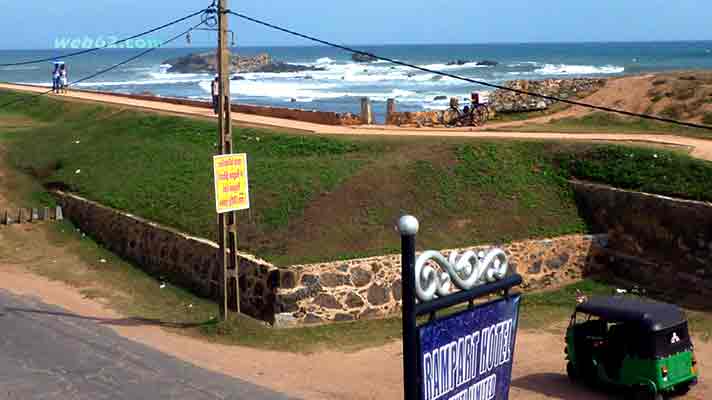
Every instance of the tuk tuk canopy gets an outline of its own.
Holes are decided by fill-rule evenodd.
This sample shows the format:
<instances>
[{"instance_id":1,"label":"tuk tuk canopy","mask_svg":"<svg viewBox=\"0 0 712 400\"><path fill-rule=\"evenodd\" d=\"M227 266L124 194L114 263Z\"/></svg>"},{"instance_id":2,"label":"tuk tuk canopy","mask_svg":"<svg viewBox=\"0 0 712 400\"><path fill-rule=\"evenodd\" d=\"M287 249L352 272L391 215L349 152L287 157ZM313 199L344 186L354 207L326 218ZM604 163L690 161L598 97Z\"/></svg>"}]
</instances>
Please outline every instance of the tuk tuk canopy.
<instances>
[{"instance_id":1,"label":"tuk tuk canopy","mask_svg":"<svg viewBox=\"0 0 712 400\"><path fill-rule=\"evenodd\" d=\"M686 317L680 308L673 305L634 298L622 297L598 297L589 300L577 306L576 311L598 317L604 322L612 324L610 330L607 335L614 346L620 346L619 350L642 358L665 357L692 349Z\"/></svg>"},{"instance_id":2,"label":"tuk tuk canopy","mask_svg":"<svg viewBox=\"0 0 712 400\"><path fill-rule=\"evenodd\" d=\"M611 322L621 322L635 324L642 328L652 332L658 332L670 329L686 323L686 317L680 308L674 305L635 298L627 297L594 297L576 307L576 311L596 316Z\"/></svg>"}]
</instances>

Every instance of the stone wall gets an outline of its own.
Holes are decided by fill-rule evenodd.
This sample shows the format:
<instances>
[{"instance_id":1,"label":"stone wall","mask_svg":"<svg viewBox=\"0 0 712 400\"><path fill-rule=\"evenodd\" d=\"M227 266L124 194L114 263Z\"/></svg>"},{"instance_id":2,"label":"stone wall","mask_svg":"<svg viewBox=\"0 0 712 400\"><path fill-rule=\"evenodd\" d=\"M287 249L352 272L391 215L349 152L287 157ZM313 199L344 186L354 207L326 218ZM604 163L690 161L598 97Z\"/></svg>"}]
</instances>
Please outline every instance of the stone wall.
<instances>
[{"instance_id":1,"label":"stone wall","mask_svg":"<svg viewBox=\"0 0 712 400\"><path fill-rule=\"evenodd\" d=\"M68 218L79 228L111 251L134 263L150 274L187 289L203 297L219 300L222 271L219 264L217 244L200 238L196 238L135 216L106 207L78 196L61 192L54 192L63 209L64 217ZM244 313L253 317L270 322L274 322L274 309L275 293L279 279L279 271L268 263L245 254L239 254L239 263L241 308Z\"/></svg>"},{"instance_id":2,"label":"stone wall","mask_svg":"<svg viewBox=\"0 0 712 400\"><path fill-rule=\"evenodd\" d=\"M601 79L575 78L577 79L549 79L536 81L520 80L508 81L503 85L509 88L565 99L573 99L582 97L599 89L605 85L606 79ZM536 111L540 111L548 109L555 101L521 94L507 90L497 89L490 96L490 107L497 113L510 113Z\"/></svg>"},{"instance_id":3,"label":"stone wall","mask_svg":"<svg viewBox=\"0 0 712 400\"><path fill-rule=\"evenodd\" d=\"M706 288L712 291L712 203L683 200L656 195L617 189L602 185L579 182L573 182L579 208L596 232L607 232L610 238L611 250L629 257L647 260L647 264L641 264L645 270L622 272L626 267L612 264L612 268L620 274L639 277L641 282L653 282L659 289L670 288ZM630 268L639 268L631 265Z\"/></svg>"},{"instance_id":4,"label":"stone wall","mask_svg":"<svg viewBox=\"0 0 712 400\"><path fill-rule=\"evenodd\" d=\"M354 260L296 266L281 271L280 287L277 292L277 325L282 326L383 317L400 312L401 289L400 254ZM588 273L601 272L602 266L597 261L606 258L601 256L607 244L606 236L591 236L576 235L547 240L522 241L502 246L510 260L510 270L516 271L524 277L524 289L533 290L556 286L576 281ZM482 246L459 250L482 249L490 246Z\"/></svg>"},{"instance_id":5,"label":"stone wall","mask_svg":"<svg viewBox=\"0 0 712 400\"><path fill-rule=\"evenodd\" d=\"M483 122L483 117L492 118L495 116L493 109L482 107L482 112L477 114L471 118L460 118L459 114L451 110L422 111L418 112L389 112L386 119L386 125L394 125L404 127L438 127L461 126L480 126Z\"/></svg>"}]
</instances>

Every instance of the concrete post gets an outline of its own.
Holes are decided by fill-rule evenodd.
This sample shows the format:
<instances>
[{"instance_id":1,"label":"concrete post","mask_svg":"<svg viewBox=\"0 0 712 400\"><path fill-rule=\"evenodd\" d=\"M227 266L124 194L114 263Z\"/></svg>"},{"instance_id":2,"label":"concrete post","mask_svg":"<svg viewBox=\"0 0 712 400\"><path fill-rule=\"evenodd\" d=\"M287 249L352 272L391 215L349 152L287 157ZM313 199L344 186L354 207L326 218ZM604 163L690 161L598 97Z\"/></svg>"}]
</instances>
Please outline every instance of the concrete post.
<instances>
[{"instance_id":1,"label":"concrete post","mask_svg":"<svg viewBox=\"0 0 712 400\"><path fill-rule=\"evenodd\" d=\"M39 220L39 210L36 208L32 208L31 213L31 222L35 222Z\"/></svg>"},{"instance_id":2,"label":"concrete post","mask_svg":"<svg viewBox=\"0 0 712 400\"><path fill-rule=\"evenodd\" d=\"M63 212L61 206L57 206L56 208L55 215L55 220L59 221L63 220Z\"/></svg>"},{"instance_id":3,"label":"concrete post","mask_svg":"<svg viewBox=\"0 0 712 400\"><path fill-rule=\"evenodd\" d=\"M386 120L385 124L390 124L392 116L395 114L396 110L396 103L395 99L392 98L387 100Z\"/></svg>"},{"instance_id":4,"label":"concrete post","mask_svg":"<svg viewBox=\"0 0 712 400\"><path fill-rule=\"evenodd\" d=\"M361 124L369 125L373 123L373 116L372 105L368 97L363 97L361 100Z\"/></svg>"}]
</instances>

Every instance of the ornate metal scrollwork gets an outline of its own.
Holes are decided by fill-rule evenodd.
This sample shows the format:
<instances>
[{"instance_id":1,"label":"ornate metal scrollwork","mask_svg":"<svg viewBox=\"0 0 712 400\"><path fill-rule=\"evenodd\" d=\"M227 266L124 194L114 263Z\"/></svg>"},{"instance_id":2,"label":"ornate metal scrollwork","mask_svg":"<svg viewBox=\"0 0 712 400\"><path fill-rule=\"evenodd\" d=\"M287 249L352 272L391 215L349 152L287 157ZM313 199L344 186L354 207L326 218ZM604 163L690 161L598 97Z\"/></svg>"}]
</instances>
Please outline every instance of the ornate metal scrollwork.
<instances>
[{"instance_id":1,"label":"ornate metal scrollwork","mask_svg":"<svg viewBox=\"0 0 712 400\"><path fill-rule=\"evenodd\" d=\"M480 285L503 279L508 271L508 260L504 250L495 248L486 252L467 251L460 256L456 251L451 252L447 259L438 251L426 251L419 256L415 264L416 284L416 295L419 301L424 302L430 301L438 297L444 297L452 292L452 285L461 290L468 290ZM440 267L440 271L435 267Z\"/></svg>"}]
</instances>

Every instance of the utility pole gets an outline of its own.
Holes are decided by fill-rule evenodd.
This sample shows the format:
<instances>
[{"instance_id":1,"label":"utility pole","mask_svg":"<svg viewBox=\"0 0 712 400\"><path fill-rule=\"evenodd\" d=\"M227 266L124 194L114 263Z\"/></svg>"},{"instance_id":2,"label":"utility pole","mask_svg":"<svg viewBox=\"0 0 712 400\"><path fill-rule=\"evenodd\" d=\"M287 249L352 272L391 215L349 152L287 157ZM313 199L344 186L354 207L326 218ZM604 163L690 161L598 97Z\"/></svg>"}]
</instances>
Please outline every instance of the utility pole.
<instances>
[{"instance_id":1,"label":"utility pole","mask_svg":"<svg viewBox=\"0 0 712 400\"><path fill-rule=\"evenodd\" d=\"M218 49L219 97L218 130L218 155L233 154L230 89L231 55L228 46L228 0L219 0L218 15L219 30ZM226 319L229 311L228 298L232 291L235 297L234 309L240 314L240 294L238 270L239 271L237 252L237 211L233 211L226 213L218 214L218 230L222 272L222 292L220 308L221 321Z\"/></svg>"}]
</instances>

